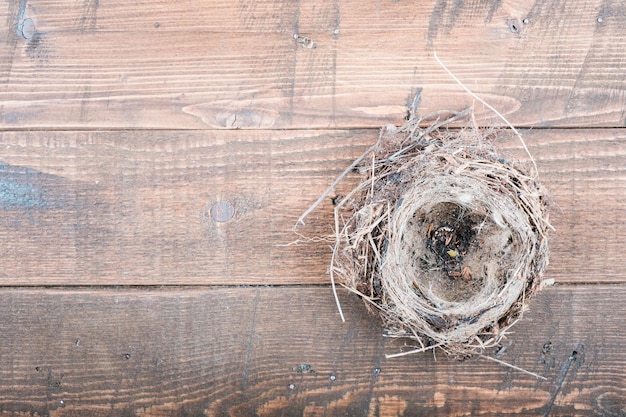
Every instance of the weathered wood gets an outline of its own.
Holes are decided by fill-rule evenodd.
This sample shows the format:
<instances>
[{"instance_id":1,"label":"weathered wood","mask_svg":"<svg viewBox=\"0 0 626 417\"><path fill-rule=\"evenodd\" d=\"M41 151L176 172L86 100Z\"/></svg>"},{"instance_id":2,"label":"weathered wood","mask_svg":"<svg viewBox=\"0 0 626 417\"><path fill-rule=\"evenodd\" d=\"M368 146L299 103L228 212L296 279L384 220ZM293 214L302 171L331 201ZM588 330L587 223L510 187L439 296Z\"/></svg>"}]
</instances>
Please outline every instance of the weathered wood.
<instances>
[{"instance_id":1,"label":"weathered wood","mask_svg":"<svg viewBox=\"0 0 626 417\"><path fill-rule=\"evenodd\" d=\"M622 353L626 337L621 330L626 286L562 286L543 291L506 341L500 359L547 377L545 382L481 358L460 362L430 353L385 360L384 354L396 353L403 344L383 337L377 318L368 315L357 296L340 293L348 322L340 322L329 288L257 288L141 290L0 290L0 339L0 408L5 415L98 416L144 415L273 416L289 415L322 416L349 415L353 416L486 415L620 415L626 406L626 364Z\"/></svg>"},{"instance_id":2,"label":"weathered wood","mask_svg":"<svg viewBox=\"0 0 626 417\"><path fill-rule=\"evenodd\" d=\"M330 253L328 241L287 245L301 238L291 231L297 219L339 174L378 137L375 130L262 132L264 131L38 132L0 132L0 240L3 246L1 285L158 285L285 284L325 283ZM626 263L620 243L626 241L626 134L621 130L534 130L524 136L539 165L542 180L556 201L551 218L557 231L552 244L552 260L547 274L561 282L623 282ZM307 226L298 230L310 237L328 236L332 231L332 205L329 199L307 219ZM504 153L523 156L517 139L506 139L499 144ZM338 187L338 195L354 185L359 176L353 175Z\"/></svg>"},{"instance_id":3,"label":"weathered wood","mask_svg":"<svg viewBox=\"0 0 626 417\"><path fill-rule=\"evenodd\" d=\"M621 242L626 241L626 155L624 62L626 14L619 1L411 1L370 3L356 0L240 1L7 0L0 3L0 287L0 311L0 411L3 416L349 416L574 415L625 416L626 390L623 320L626 315L626 263ZM444 108L459 109L474 102L433 60L434 51L464 83L519 126L576 128L526 131L525 138L555 202L551 220L556 229L547 276L561 283L600 285L559 285L541 292L503 346L500 359L549 378L545 382L481 358L460 362L430 353L387 360L384 355L412 348L382 336L380 324L354 295L339 291L347 322L341 324L329 288L310 285L326 283L330 241L303 241L331 234L332 206L329 198L308 219L300 237L291 231L298 217L349 163L377 139L380 125L401 123L414 96L421 93L420 114ZM476 123L489 126L503 123L476 101ZM498 141L504 153L527 159L515 137ZM359 178L353 173L335 191L344 194ZM23 286L76 286L103 288L17 288Z\"/></svg>"},{"instance_id":4,"label":"weathered wood","mask_svg":"<svg viewBox=\"0 0 626 417\"><path fill-rule=\"evenodd\" d=\"M325 1L304 4L280 1L248 2L172 2L160 0L147 4L122 1L8 1L0 7L0 109L0 128L297 128L376 127L389 122L399 123L406 114L405 106L421 88L423 112L464 106L474 101L452 81L432 58L435 50L459 78L518 125L553 126L624 126L624 81L618 70L626 44L623 34L626 15L601 1L575 0L559 6L542 1L498 2L386 2L374 5L355 0ZM488 111L477 105L477 121L489 125L502 123ZM294 39L294 33L310 39L313 44Z\"/></svg>"}]
</instances>

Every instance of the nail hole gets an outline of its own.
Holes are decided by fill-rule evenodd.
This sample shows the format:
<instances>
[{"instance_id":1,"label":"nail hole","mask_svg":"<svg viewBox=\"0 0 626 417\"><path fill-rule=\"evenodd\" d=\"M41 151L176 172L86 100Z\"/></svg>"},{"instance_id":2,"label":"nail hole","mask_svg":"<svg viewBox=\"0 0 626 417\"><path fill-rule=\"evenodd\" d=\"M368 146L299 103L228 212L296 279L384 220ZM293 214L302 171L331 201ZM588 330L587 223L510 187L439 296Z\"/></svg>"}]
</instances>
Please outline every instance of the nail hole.
<instances>
[{"instance_id":1,"label":"nail hole","mask_svg":"<svg viewBox=\"0 0 626 417\"><path fill-rule=\"evenodd\" d=\"M544 344L542 347L542 354L544 354L544 355L549 353L553 350L553 346L551 342L549 341L545 343Z\"/></svg>"},{"instance_id":2,"label":"nail hole","mask_svg":"<svg viewBox=\"0 0 626 417\"><path fill-rule=\"evenodd\" d=\"M124 356L124 359L129 360L131 358L131 354L130 353L126 353Z\"/></svg>"},{"instance_id":3,"label":"nail hole","mask_svg":"<svg viewBox=\"0 0 626 417\"><path fill-rule=\"evenodd\" d=\"M316 372L310 364L302 364L292 368L292 370L301 374L313 374Z\"/></svg>"},{"instance_id":4,"label":"nail hole","mask_svg":"<svg viewBox=\"0 0 626 417\"><path fill-rule=\"evenodd\" d=\"M516 19L509 19L507 22L510 32L514 33L518 33L520 31L521 27L519 21Z\"/></svg>"}]
</instances>

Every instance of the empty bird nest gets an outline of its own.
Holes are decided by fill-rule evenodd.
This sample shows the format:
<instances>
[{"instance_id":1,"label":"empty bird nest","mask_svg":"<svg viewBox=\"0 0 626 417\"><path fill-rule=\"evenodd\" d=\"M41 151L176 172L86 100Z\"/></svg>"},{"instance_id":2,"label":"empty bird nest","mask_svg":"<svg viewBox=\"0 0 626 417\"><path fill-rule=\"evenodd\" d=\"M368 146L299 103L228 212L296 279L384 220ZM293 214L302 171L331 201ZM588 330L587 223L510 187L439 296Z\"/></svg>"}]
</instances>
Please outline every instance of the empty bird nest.
<instances>
[{"instance_id":1,"label":"empty bird nest","mask_svg":"<svg viewBox=\"0 0 626 417\"><path fill-rule=\"evenodd\" d=\"M458 357L480 354L487 348L497 345L526 308L528 301L538 288L548 260L548 232L547 197L530 165L505 160L494 150L493 141L510 131L478 128L448 129L447 124L465 117L472 112L468 109L462 112L440 112L420 118L414 117L401 127L390 126L382 129L379 141L349 167L362 173L362 181L348 194L337 202L335 209L335 242L330 269L332 279L359 295L372 310L378 312L384 321L387 336L413 339L411 353L438 347Z\"/></svg>"}]
</instances>

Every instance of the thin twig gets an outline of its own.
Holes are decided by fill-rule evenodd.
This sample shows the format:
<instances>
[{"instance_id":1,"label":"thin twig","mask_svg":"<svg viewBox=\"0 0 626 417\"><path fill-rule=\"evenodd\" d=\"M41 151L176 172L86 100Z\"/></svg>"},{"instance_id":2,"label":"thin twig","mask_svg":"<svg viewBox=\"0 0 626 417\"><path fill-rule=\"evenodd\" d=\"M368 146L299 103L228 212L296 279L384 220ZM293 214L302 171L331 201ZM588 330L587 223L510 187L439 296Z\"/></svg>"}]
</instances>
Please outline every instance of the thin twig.
<instances>
[{"instance_id":1,"label":"thin twig","mask_svg":"<svg viewBox=\"0 0 626 417\"><path fill-rule=\"evenodd\" d=\"M492 111L506 123L517 136L521 143L528 156L529 156L535 170L535 178L538 177L538 168L534 159L521 135L513 125L496 109L474 93L461 82L441 61L438 57L436 51L433 51L434 57L438 64L471 96L475 99L479 101L488 108Z\"/></svg>"},{"instance_id":2,"label":"thin twig","mask_svg":"<svg viewBox=\"0 0 626 417\"><path fill-rule=\"evenodd\" d=\"M380 139L376 143L369 148L336 178L330 186L326 190L299 218L294 227L294 230L299 224L304 225L304 219L313 211L317 208L339 183L342 179L352 171L363 159L379 145Z\"/></svg>"},{"instance_id":3,"label":"thin twig","mask_svg":"<svg viewBox=\"0 0 626 417\"><path fill-rule=\"evenodd\" d=\"M308 237L296 231L293 232L301 238L287 243L279 243L272 245L275 247L288 247L304 243L332 242L334 236L328 236Z\"/></svg>"},{"instance_id":4,"label":"thin twig","mask_svg":"<svg viewBox=\"0 0 626 417\"><path fill-rule=\"evenodd\" d=\"M535 377L542 380L547 380L547 378L538 374L532 372L516 366L508 363L504 361L482 354L478 354L478 356L485 359L490 360L513 369L527 374Z\"/></svg>"},{"instance_id":5,"label":"thin twig","mask_svg":"<svg viewBox=\"0 0 626 417\"><path fill-rule=\"evenodd\" d=\"M320 196L299 218L294 227L294 230L299 224L304 225L304 219L314 211L343 179L347 175L355 168L359 165L364 158L378 147L382 138L382 131L379 140L369 148L339 175L327 189ZM420 140L427 135L438 129L442 126L460 119L464 117L471 112L471 107L459 112L444 110L425 115L420 121L442 114L452 114L452 117L428 127L425 131L421 133L418 139L411 145L399 151L395 154L389 157L385 162L390 161L418 145Z\"/></svg>"},{"instance_id":6,"label":"thin twig","mask_svg":"<svg viewBox=\"0 0 626 417\"><path fill-rule=\"evenodd\" d=\"M453 122L457 120L461 119L471 113L472 108L469 107L459 112L451 111L444 111L448 114L452 114L453 116L438 123L433 124L426 129L420 133L419 137L415 139L413 143L401 149L383 161L384 162L390 162L408 151L413 149L417 146L421 144L421 140L426 136L431 133L437 130L441 127L445 125Z\"/></svg>"},{"instance_id":7,"label":"thin twig","mask_svg":"<svg viewBox=\"0 0 626 417\"><path fill-rule=\"evenodd\" d=\"M338 297L334 276L334 271L332 265L334 265L335 260L336 248L336 246L332 252L331 259L330 278L332 291L336 302L337 308L341 318L342 322L346 323L345 322L345 319L340 302Z\"/></svg>"},{"instance_id":8,"label":"thin twig","mask_svg":"<svg viewBox=\"0 0 626 417\"><path fill-rule=\"evenodd\" d=\"M444 344L444 342L440 342L440 343L434 345L405 352L401 352L393 354L386 354L385 356L387 359L400 357L413 354L418 353L424 352L429 350L434 349Z\"/></svg>"}]
</instances>

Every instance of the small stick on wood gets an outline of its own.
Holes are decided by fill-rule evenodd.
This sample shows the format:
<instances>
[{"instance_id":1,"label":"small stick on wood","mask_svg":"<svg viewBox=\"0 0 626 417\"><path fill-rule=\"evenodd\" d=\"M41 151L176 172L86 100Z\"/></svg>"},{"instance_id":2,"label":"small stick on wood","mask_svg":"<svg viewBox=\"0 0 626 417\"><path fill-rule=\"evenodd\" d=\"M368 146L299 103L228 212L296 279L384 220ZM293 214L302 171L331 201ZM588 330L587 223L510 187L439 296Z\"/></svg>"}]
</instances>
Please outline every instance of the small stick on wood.
<instances>
[{"instance_id":1,"label":"small stick on wood","mask_svg":"<svg viewBox=\"0 0 626 417\"><path fill-rule=\"evenodd\" d=\"M405 352L401 352L394 354L386 354L385 356L387 359L400 357L412 354L424 352L429 350L433 350L438 347L444 344L444 342L442 342L435 345L425 347Z\"/></svg>"},{"instance_id":2,"label":"small stick on wood","mask_svg":"<svg viewBox=\"0 0 626 417\"><path fill-rule=\"evenodd\" d=\"M300 224L305 226L304 220L309 214L317 208L332 191L342 179L352 171L368 154L376 149L380 142L380 137L377 142L369 148L347 168L340 174L326 190L299 218L294 227L294 230Z\"/></svg>"},{"instance_id":3,"label":"small stick on wood","mask_svg":"<svg viewBox=\"0 0 626 417\"><path fill-rule=\"evenodd\" d=\"M538 379L545 380L549 380L545 377L540 375L524 369L508 363L504 361L488 356L482 354L478 354L478 356L485 359L490 360L513 369L527 374L535 377Z\"/></svg>"},{"instance_id":4,"label":"small stick on wood","mask_svg":"<svg viewBox=\"0 0 626 417\"><path fill-rule=\"evenodd\" d=\"M331 286L333 294L336 304L341 320L345 323L345 317L343 313L340 301L338 297L335 280L334 275L334 271L332 267L333 266L331 266L330 271ZM331 265L333 265L334 265L334 261L336 252L336 250L333 250L331 258Z\"/></svg>"}]
</instances>

